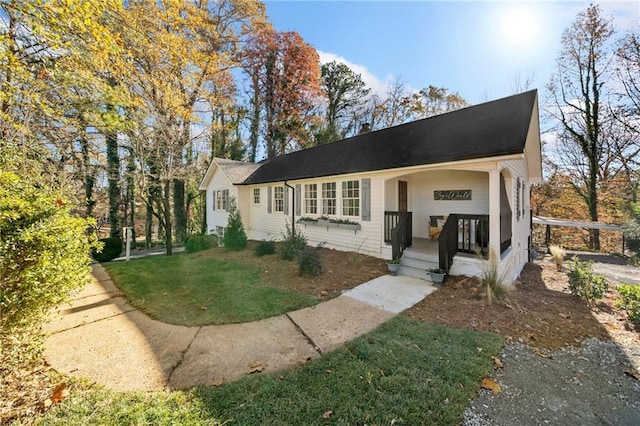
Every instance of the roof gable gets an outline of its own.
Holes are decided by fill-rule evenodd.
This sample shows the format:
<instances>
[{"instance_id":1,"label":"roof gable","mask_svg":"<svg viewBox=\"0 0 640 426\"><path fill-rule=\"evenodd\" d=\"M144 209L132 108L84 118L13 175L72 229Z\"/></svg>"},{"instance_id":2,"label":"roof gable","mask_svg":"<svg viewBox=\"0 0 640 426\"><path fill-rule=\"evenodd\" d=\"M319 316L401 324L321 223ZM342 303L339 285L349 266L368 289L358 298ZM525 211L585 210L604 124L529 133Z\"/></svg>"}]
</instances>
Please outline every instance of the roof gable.
<instances>
[{"instance_id":1,"label":"roof gable","mask_svg":"<svg viewBox=\"0 0 640 426\"><path fill-rule=\"evenodd\" d=\"M464 160L486 158L524 153L526 143L533 117L537 117L537 90L527 92L440 115L369 133L272 158L261 165L243 183L254 184L380 170Z\"/></svg>"},{"instance_id":2,"label":"roof gable","mask_svg":"<svg viewBox=\"0 0 640 426\"><path fill-rule=\"evenodd\" d=\"M206 190L208 185L217 169L220 169L232 184L241 184L253 173L261 166L258 164L250 163L214 157L211 162L206 172L204 177L199 186L199 190Z\"/></svg>"}]
</instances>

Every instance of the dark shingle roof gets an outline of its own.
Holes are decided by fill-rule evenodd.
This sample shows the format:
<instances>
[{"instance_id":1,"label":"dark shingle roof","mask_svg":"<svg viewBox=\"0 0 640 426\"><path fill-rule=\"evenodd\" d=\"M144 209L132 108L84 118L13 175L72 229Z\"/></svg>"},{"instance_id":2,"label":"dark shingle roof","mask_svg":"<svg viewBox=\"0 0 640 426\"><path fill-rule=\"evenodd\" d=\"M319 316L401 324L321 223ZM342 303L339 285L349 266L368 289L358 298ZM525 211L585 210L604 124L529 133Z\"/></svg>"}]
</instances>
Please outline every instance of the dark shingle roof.
<instances>
[{"instance_id":1,"label":"dark shingle roof","mask_svg":"<svg viewBox=\"0 0 640 426\"><path fill-rule=\"evenodd\" d=\"M524 152L527 135L538 91L534 90L440 115L369 133L276 157L268 160L246 179L245 184L255 184L387 169L515 154Z\"/></svg>"}]
</instances>

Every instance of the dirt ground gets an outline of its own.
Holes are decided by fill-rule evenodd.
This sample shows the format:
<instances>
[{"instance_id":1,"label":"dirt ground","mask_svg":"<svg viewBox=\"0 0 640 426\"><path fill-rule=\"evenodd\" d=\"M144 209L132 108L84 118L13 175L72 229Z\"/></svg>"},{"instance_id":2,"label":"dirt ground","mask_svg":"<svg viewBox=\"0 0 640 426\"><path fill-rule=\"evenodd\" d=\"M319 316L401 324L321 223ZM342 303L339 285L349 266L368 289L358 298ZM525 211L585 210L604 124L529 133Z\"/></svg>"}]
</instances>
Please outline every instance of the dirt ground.
<instances>
[{"instance_id":1,"label":"dirt ground","mask_svg":"<svg viewBox=\"0 0 640 426\"><path fill-rule=\"evenodd\" d=\"M591 307L566 290L568 283L566 273L557 271L554 264L543 262L528 263L515 284L515 291L506 302L494 301L490 306L481 294L480 280L463 277L448 277L440 289L406 312L408 316L423 321L440 323L452 327L494 332L505 336L508 341L520 342L535 347L553 350L569 345L576 345L589 338L604 340L615 339L622 342L640 345L640 333L629 329L623 312L614 307L614 300L620 296L612 285L605 299Z\"/></svg>"}]
</instances>

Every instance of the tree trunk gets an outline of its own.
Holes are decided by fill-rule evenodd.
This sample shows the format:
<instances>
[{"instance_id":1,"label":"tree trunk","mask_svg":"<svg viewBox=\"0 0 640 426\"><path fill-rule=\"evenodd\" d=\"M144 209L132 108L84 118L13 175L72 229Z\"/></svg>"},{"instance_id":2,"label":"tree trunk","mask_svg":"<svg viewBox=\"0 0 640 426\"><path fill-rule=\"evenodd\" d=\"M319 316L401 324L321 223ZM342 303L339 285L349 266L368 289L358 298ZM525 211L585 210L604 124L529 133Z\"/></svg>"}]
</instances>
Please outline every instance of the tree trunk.
<instances>
[{"instance_id":1,"label":"tree trunk","mask_svg":"<svg viewBox=\"0 0 640 426\"><path fill-rule=\"evenodd\" d=\"M187 216L185 206L185 184L183 180L177 179L173 179L173 197L176 241L181 242L185 240L187 227Z\"/></svg>"},{"instance_id":2,"label":"tree trunk","mask_svg":"<svg viewBox=\"0 0 640 426\"><path fill-rule=\"evenodd\" d=\"M126 204L128 209L127 222L127 226L131 228L131 238L132 246L135 247L136 243L135 220L135 202L134 181L135 165L134 158L131 152L128 158L127 173L127 177L126 200Z\"/></svg>"},{"instance_id":3,"label":"tree trunk","mask_svg":"<svg viewBox=\"0 0 640 426\"><path fill-rule=\"evenodd\" d=\"M93 212L96 202L93 197L93 193L95 182L90 162L89 151L89 143L83 136L80 142L81 146L82 158L84 173L85 204L86 208L86 217L93 217Z\"/></svg>"},{"instance_id":4,"label":"tree trunk","mask_svg":"<svg viewBox=\"0 0 640 426\"><path fill-rule=\"evenodd\" d=\"M107 165L108 179L109 217L109 221L111 229L109 234L113 238L122 238L122 234L120 216L119 212L121 200L121 196L119 184L120 170L120 164L118 150L117 134L110 132L106 134ZM115 109L113 105L108 105L107 108L111 110Z\"/></svg>"},{"instance_id":5,"label":"tree trunk","mask_svg":"<svg viewBox=\"0 0 640 426\"><path fill-rule=\"evenodd\" d=\"M167 257L172 255L172 226L170 204L170 196L171 182L168 178L164 183L163 206L164 230L165 234L166 252Z\"/></svg>"},{"instance_id":6,"label":"tree trunk","mask_svg":"<svg viewBox=\"0 0 640 426\"><path fill-rule=\"evenodd\" d=\"M147 250L151 247L152 241L153 214L153 201L150 197L146 205L146 211L145 234L145 247Z\"/></svg>"}]
</instances>

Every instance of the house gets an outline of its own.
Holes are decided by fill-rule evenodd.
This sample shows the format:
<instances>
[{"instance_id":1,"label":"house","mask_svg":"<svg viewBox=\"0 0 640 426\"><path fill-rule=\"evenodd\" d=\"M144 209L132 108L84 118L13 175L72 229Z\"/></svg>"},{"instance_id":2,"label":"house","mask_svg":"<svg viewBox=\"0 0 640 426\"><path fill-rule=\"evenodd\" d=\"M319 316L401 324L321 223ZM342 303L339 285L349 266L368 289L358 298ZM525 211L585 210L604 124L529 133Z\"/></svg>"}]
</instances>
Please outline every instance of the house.
<instances>
[{"instance_id":1,"label":"house","mask_svg":"<svg viewBox=\"0 0 640 426\"><path fill-rule=\"evenodd\" d=\"M259 164L253 164L214 158L198 189L206 192L208 232L222 233L227 222L226 208L230 195L235 197L249 240L280 240L287 224L296 223L312 245L325 241L327 247L348 251L355 251L386 259L401 257L401 273L425 277L424 268L440 266L455 275L479 275L491 255L509 279L516 279L528 259L531 230L529 185L541 181L542 175L537 91L535 90L440 115L276 157Z\"/></svg>"}]
</instances>

